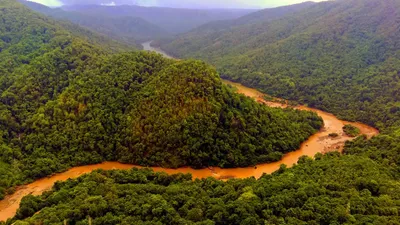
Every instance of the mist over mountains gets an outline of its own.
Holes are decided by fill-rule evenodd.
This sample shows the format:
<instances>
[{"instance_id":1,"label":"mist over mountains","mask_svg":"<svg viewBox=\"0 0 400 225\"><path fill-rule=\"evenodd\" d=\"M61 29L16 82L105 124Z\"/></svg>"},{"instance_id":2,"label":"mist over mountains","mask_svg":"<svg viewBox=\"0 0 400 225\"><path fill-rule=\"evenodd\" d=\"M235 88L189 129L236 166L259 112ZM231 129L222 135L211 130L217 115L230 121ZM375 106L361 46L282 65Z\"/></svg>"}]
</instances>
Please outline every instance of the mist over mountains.
<instances>
[{"instance_id":1,"label":"mist over mountains","mask_svg":"<svg viewBox=\"0 0 400 225\"><path fill-rule=\"evenodd\" d=\"M140 1L134 0L87 0L83 1L79 0L60 0L61 3L65 5L136 5L140 4ZM145 2L144 0L143 2Z\"/></svg>"},{"instance_id":2,"label":"mist over mountains","mask_svg":"<svg viewBox=\"0 0 400 225\"><path fill-rule=\"evenodd\" d=\"M219 1L207 0L200 1L192 0L188 0L184 1L178 0L29 0L31 1L46 5L52 7L59 7L63 5L98 5L111 6L132 5L152 7L184 8L189 9L222 9L220 8L229 9L256 9L276 7L295 4L301 3L307 0L217 0ZM313 0L316 2L327 1L325 0Z\"/></svg>"},{"instance_id":3,"label":"mist over mountains","mask_svg":"<svg viewBox=\"0 0 400 225\"><path fill-rule=\"evenodd\" d=\"M201 1L201 2L193 0L182 1L180 0L162 0L164 1L158 0L84 0L86 1L78 0L60 0L61 3L65 5L86 5L90 4L105 5L129 5L152 6L162 7L181 8L261 8L260 4L258 0L247 1L235 0L205 1Z\"/></svg>"}]
</instances>

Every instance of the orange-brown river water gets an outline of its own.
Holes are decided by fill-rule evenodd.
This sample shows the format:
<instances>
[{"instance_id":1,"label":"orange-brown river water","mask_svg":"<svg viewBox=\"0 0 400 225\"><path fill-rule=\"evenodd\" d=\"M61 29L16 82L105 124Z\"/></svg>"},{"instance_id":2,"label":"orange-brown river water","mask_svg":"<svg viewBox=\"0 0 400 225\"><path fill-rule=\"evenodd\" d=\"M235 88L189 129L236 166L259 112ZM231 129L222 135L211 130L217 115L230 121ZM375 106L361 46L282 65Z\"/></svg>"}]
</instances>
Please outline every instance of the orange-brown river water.
<instances>
[{"instance_id":1,"label":"orange-brown river water","mask_svg":"<svg viewBox=\"0 0 400 225\"><path fill-rule=\"evenodd\" d=\"M313 111L323 118L325 124L323 129L309 138L307 141L302 144L299 150L286 154L280 161L273 163L261 164L256 167L226 169L218 168L209 168L197 170L190 168L168 169L157 167L152 167L153 170L159 172L165 172L169 174L182 173L191 173L194 179L199 178L213 177L221 179L232 178L245 178L254 176L258 178L264 173L271 173L277 170L281 164L285 164L289 167L296 163L299 158L304 155L313 157L316 153L337 150L341 151L344 145L345 141L353 139L343 134L342 127L346 124L352 124L360 129L361 133L371 137L380 133L375 128L359 123L348 122L337 119L334 115L315 109L310 108L303 106L298 106L297 109ZM123 164L116 162L106 162L101 164L91 165L72 168L68 171L38 180L30 184L18 187L15 193L6 197L4 200L0 201L0 221L4 221L14 216L19 206L21 199L28 194L39 195L53 186L56 181L64 181L70 178L76 178L84 174L92 171L98 169L110 170L115 169L122 169L126 170L134 167L141 168L140 166ZM231 85L237 88L237 92L253 98L259 102L274 107L287 107L286 105L274 102L269 102L264 100L264 94L254 89L246 87L240 84L228 81L224 81L225 84ZM331 133L338 133L340 137L334 138L327 136Z\"/></svg>"}]
</instances>

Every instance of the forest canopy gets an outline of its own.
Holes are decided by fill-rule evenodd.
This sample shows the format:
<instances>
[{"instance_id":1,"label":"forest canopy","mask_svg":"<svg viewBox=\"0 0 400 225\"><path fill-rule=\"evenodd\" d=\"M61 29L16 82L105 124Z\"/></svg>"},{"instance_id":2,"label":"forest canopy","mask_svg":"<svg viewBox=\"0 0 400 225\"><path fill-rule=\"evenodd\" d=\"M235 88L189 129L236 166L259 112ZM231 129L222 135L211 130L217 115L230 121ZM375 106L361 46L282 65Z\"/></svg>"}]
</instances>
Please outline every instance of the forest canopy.
<instances>
[{"instance_id":1,"label":"forest canopy","mask_svg":"<svg viewBox=\"0 0 400 225\"><path fill-rule=\"evenodd\" d=\"M265 175L258 180L253 178L243 179L233 179L226 182L210 178L192 181L190 175L169 175L162 173L155 173L150 170L110 171L97 171L74 180L57 183L52 190L38 197L28 196L24 198L16 218L25 221L17 224L61 224L65 221L69 224L87 224L89 219L95 224L222 224L236 225L243 224L323 224L399 224L399 182L392 177L390 168L363 156L346 155L341 157L339 153L330 153L325 156L317 155L316 160L306 157L301 158L296 166L290 169L283 168L271 175Z\"/></svg>"},{"instance_id":2,"label":"forest canopy","mask_svg":"<svg viewBox=\"0 0 400 225\"><path fill-rule=\"evenodd\" d=\"M124 46L72 25L67 25L36 14L14 1L5 0L0 2L0 142L0 198L19 184L76 166L111 160L152 166L177 167L187 165L198 168L208 166L235 167L279 160L283 154L295 150L301 143L322 126L322 120L315 113L284 109L269 108L234 92L222 83L218 71L225 77L259 88L270 94L297 101L332 112L344 118L363 121L380 128L384 133L370 139L363 135L346 143L342 154L335 152L300 158L297 164L290 168L283 164L274 174L264 174L261 178L233 179L222 181L211 178L193 180L190 174L169 175L145 169L98 171L56 184L41 196L24 196L16 216L5 224L195 224L200 225L249 224L400 224L400 154L398 50L398 17L400 1L396 0L348 0L295 6L286 12L281 8L272 17L256 14L230 24L229 29L210 33L209 45L198 51L184 52L198 42L179 39L169 46L181 46L182 50L175 50L177 55L198 57L215 64L217 69L197 60L170 60L153 53L141 52L123 52ZM357 130L349 126L344 126L350 135L356 136Z\"/></svg>"},{"instance_id":3,"label":"forest canopy","mask_svg":"<svg viewBox=\"0 0 400 225\"><path fill-rule=\"evenodd\" d=\"M303 141L322 127L323 121L314 113L288 109L274 109L261 105L246 97L237 94L224 85L215 69L200 61L178 61L167 59L158 54L145 52L121 52L125 46L105 39L96 39L97 34L86 32L92 36L85 36L85 29L74 30L75 26L67 26L35 13L14 0L0 1L0 43L1 47L0 58L0 145L0 198L13 186L65 170L73 166L92 164L112 160L146 166L181 167L188 166L199 168L210 166L233 167L254 165L258 163L277 161L286 153L297 149ZM94 40L89 43L86 39Z\"/></svg>"},{"instance_id":4,"label":"forest canopy","mask_svg":"<svg viewBox=\"0 0 400 225\"><path fill-rule=\"evenodd\" d=\"M198 58L215 65L222 77L259 89L273 96L295 101L333 113L341 118L352 121L360 121L384 130L400 126L399 89L400 60L399 29L400 1L396 0L350 0L346 1L328 1L310 5L304 9L270 21L268 15L278 12L281 8L271 9L264 12L266 17L257 21L240 19L225 29L211 29L205 26L180 36L170 43L161 43L162 48L173 55L182 58ZM261 18L257 13L246 16L246 18Z\"/></svg>"}]
</instances>

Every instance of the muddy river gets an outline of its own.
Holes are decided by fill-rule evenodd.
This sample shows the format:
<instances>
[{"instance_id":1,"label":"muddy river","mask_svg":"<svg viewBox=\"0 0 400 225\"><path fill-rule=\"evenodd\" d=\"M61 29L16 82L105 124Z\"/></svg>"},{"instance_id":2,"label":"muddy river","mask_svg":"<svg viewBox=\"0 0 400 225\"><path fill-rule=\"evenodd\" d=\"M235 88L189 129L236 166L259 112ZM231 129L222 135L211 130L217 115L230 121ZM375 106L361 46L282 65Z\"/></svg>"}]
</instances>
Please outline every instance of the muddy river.
<instances>
[{"instance_id":1,"label":"muddy river","mask_svg":"<svg viewBox=\"0 0 400 225\"><path fill-rule=\"evenodd\" d=\"M227 169L217 168L209 168L197 170L190 168L168 169L157 167L151 168L155 171L160 172L165 172L169 174L182 173L191 173L194 179L199 178L214 177L219 179L255 177L258 178L264 173L271 173L277 170L281 164L285 164L289 167L296 163L300 156L306 155L313 157L317 152L341 151L344 145L345 141L353 139L343 134L342 127L346 124L352 124L360 129L361 133L371 137L380 133L375 128L359 123L348 122L340 120L333 115L322 111L304 106L298 106L297 109L316 112L324 121L324 127L317 133L312 136L305 142L301 146L298 150L287 154L279 161L274 163L260 164L255 167ZM51 188L56 181L63 181L69 178L76 178L97 169L111 170L112 169L130 169L134 167L143 168L139 166L123 164L116 162L107 162L100 164L70 168L68 171L38 180L30 184L19 187L15 193L6 197L4 200L0 201L0 221L4 221L14 216L18 208L22 197L29 194L38 195ZM267 101L263 99L264 94L254 89L246 87L238 83L227 81L223 83L236 87L237 92L253 98L262 104L265 104L272 107L287 107L287 105L279 103ZM162 54L166 55L166 53L151 47L149 41L143 44L145 50L156 51ZM331 138L328 136L331 132L340 134L337 138Z\"/></svg>"}]
</instances>

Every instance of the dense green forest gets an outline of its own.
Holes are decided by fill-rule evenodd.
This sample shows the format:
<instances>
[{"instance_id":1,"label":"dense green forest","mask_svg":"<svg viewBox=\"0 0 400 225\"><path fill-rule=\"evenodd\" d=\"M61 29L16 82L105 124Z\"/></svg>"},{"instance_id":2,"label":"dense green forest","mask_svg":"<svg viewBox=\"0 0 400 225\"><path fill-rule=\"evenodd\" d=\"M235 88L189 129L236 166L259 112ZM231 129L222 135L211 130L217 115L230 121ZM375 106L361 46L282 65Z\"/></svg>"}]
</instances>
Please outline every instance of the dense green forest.
<instances>
[{"instance_id":1,"label":"dense green forest","mask_svg":"<svg viewBox=\"0 0 400 225\"><path fill-rule=\"evenodd\" d=\"M137 45L141 42L157 38L165 38L171 36L168 32L161 28L139 17L127 16L122 16L118 17L114 16L94 15L84 13L69 11L65 11L59 8L51 8L34 2L23 0L19 1L33 10L56 19L69 21L73 23L90 29L119 41L132 45Z\"/></svg>"},{"instance_id":2,"label":"dense green forest","mask_svg":"<svg viewBox=\"0 0 400 225\"><path fill-rule=\"evenodd\" d=\"M344 119L362 121L383 130L399 126L400 116L399 91L400 51L399 39L400 33L399 24L400 0L349 0L347 1L332 1L313 4L305 9L271 21L261 20L257 23L247 23L224 30L212 32L208 29L190 32L179 37L171 43L161 45L164 50L178 57L190 57L202 59L216 66L222 77L242 83L248 86L255 87L271 95L297 101L332 113Z\"/></svg>"},{"instance_id":3,"label":"dense green forest","mask_svg":"<svg viewBox=\"0 0 400 225\"><path fill-rule=\"evenodd\" d=\"M259 179L231 179L225 182L212 178L192 180L192 175L156 173L148 169L123 171L96 171L78 178L56 183L53 189L40 196L25 196L15 217L3 224L196 224L201 225L252 224L400 224L400 129L398 33L398 15L400 0L352 0L299 5L271 13L273 21L261 11L254 15L257 19L230 26L227 31L218 29L218 35L203 49L189 53L174 51L177 55L202 58L216 65L217 69L197 60L174 61L148 52L125 52L125 46L69 23L56 22L33 12L12 0L2 0L0 6L0 199L15 186L74 166L113 160L130 163L176 167L187 165L198 167L212 166L235 167L279 160L284 153L291 151L323 125L321 119L314 113L285 109L268 108L234 92L222 83L217 70L226 77L261 89L270 94L283 97L333 112L345 118L364 121L381 129L384 133L370 139L361 136L345 144L343 154L336 152L301 158L292 169L283 164L274 174L265 174ZM177 39L183 49L190 49L190 39ZM344 129L352 136L358 130L346 125Z\"/></svg>"},{"instance_id":4,"label":"dense green forest","mask_svg":"<svg viewBox=\"0 0 400 225\"><path fill-rule=\"evenodd\" d=\"M399 174L400 170L400 134L380 135L369 140L362 136L351 142L346 143L344 155L337 153L317 154L314 160L307 157L300 158L297 165L289 169L282 165L280 169L271 175L263 175L258 181L253 178L243 179L234 179L223 182L212 178L191 181L191 175L175 175L169 176L163 173L155 173L149 170L111 171L97 171L74 180L57 183L52 190L38 197L28 196L24 198L16 217L8 223L19 220L16 224L61 224L65 221L69 224L87 224L89 219L95 224L252 224L399 224L400 190ZM39 210L38 214L32 215Z\"/></svg>"},{"instance_id":5,"label":"dense green forest","mask_svg":"<svg viewBox=\"0 0 400 225\"><path fill-rule=\"evenodd\" d=\"M167 59L155 53L139 52L112 53L125 46L108 47L107 43L87 42L92 36L85 37L72 26L68 27L31 11L13 0L0 1L0 93L0 199L10 187L64 170L72 166L90 164L110 160L143 165L171 167L190 166L198 168L210 166L233 167L254 165L261 162L277 161L286 153L297 149L303 141L322 127L322 120L315 113L294 110L268 108L244 96L235 93L222 83L215 69L200 61L178 61Z\"/></svg>"},{"instance_id":6,"label":"dense green forest","mask_svg":"<svg viewBox=\"0 0 400 225\"><path fill-rule=\"evenodd\" d=\"M253 178L229 180L225 182L211 178L192 181L190 174L169 176L163 173L155 173L149 170L111 171L97 171L74 180L57 183L52 190L38 197L28 196L24 198L15 219L24 220L15 224L61 224L65 221L69 224L88 224L88 219L94 224L200 224L206 225L223 224L236 225L287 224L299 225L304 224L399 224L400 196L399 181L394 178L398 175L398 167L388 163L393 160L391 155L379 162L370 159L367 152L341 156L338 152L325 155L319 154L315 160L307 157L301 158L295 167L288 169L284 166L271 175L264 175L258 181ZM359 147L355 144L348 151L356 152ZM41 212L33 215L37 211Z\"/></svg>"}]
</instances>

